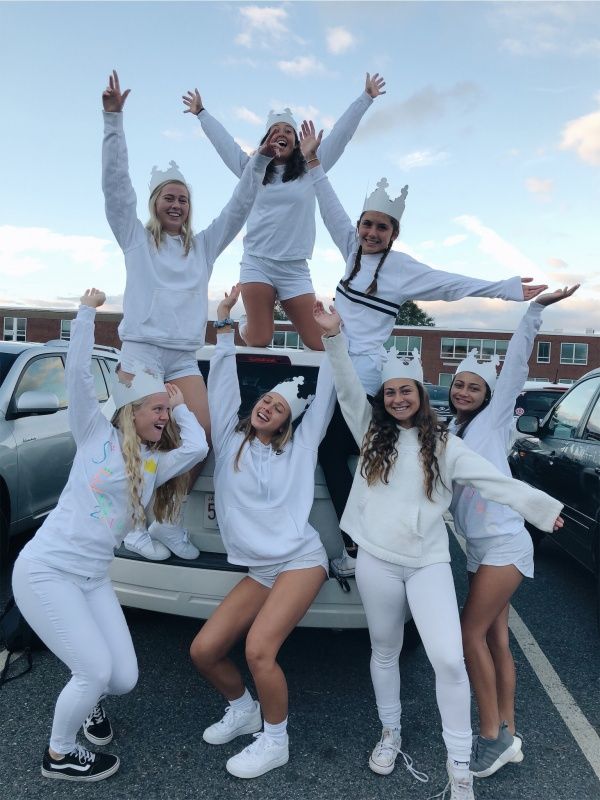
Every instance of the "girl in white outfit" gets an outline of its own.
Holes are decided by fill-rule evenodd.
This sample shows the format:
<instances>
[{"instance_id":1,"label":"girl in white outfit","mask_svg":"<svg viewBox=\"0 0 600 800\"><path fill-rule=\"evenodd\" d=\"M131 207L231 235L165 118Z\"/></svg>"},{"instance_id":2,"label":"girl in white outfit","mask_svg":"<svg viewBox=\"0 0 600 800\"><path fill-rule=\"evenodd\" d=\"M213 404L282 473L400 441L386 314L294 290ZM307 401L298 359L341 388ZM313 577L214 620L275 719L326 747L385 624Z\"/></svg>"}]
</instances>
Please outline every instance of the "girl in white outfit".
<instances>
[{"instance_id":1,"label":"girl in white outfit","mask_svg":"<svg viewBox=\"0 0 600 800\"><path fill-rule=\"evenodd\" d=\"M514 703L516 680L514 663L509 646L508 618L510 598L525 577L533 578L533 546L520 514L510 508L485 499L472 487L455 486L451 509L457 530L466 538L469 591L461 618L466 665L479 708L480 728L471 763L472 770L477 777L487 777L511 760L522 760L519 741L515 740L515 716ZM510 475L506 454L512 430L515 402L528 375L528 362L541 321L543 308L574 294L577 286L538 296L528 309L510 342L500 374L496 381L496 362L478 362L474 350L457 368L450 392L451 405L456 415L449 429L506 475Z\"/></svg>"},{"instance_id":2,"label":"girl in white outfit","mask_svg":"<svg viewBox=\"0 0 600 800\"><path fill-rule=\"evenodd\" d=\"M214 477L216 509L222 537L230 563L247 566L250 571L225 598L191 644L191 657L199 671L228 701L225 717L205 730L202 738L210 744L223 744L242 734L257 733L255 741L227 762L226 769L239 778L254 778L289 761L287 729L288 697L286 679L276 660L280 647L305 614L327 577L328 557L316 530L308 522L314 498L314 477L318 446L330 419L335 399L330 368L320 369L315 397L293 435L291 422L303 412L310 400L301 398L303 377L279 384L256 402L248 419L238 420L240 401L233 332L229 314L240 293L239 283L219 306L217 348L211 361L208 389L216 462ZM233 644L246 635L246 657L258 693L259 705L245 687L241 674L228 656ZM261 711L264 717L264 730L261 734Z\"/></svg>"},{"instance_id":3,"label":"girl in white outfit","mask_svg":"<svg viewBox=\"0 0 600 800\"><path fill-rule=\"evenodd\" d=\"M314 315L325 334L325 349L332 364L336 389L342 412L362 453L342 521L343 527L359 545L355 578L364 606L372 644L371 673L383 732L368 762L373 772L389 774L401 749L400 720L401 716L399 658L408 603L436 677L436 692L448 758L451 800L471 800L473 793L469 762L471 750L470 691L463 657L458 609L451 571L447 530L442 517L451 503L453 482L475 486L486 498L509 504L546 532L563 523L558 516L562 505L541 492L506 476L438 425L422 383L422 370L416 349L412 361L391 356L382 369L383 382L370 404L349 356L345 338L339 334L341 318L333 308L329 315L318 302ZM405 763L414 774L411 759L403 753Z\"/></svg>"},{"instance_id":4,"label":"girl in white outfit","mask_svg":"<svg viewBox=\"0 0 600 800\"><path fill-rule=\"evenodd\" d=\"M117 410L112 425L101 412L91 369L95 311L106 299L103 293L94 289L85 292L72 330L66 366L70 424L77 448L69 479L56 505L34 537L22 550L14 566L13 589L16 603L31 627L54 654L71 670L72 676L57 700L49 747L43 755L42 774L47 777L78 781L97 781L112 775L119 767L118 756L93 753L76 744L76 734L83 724L86 738L100 746L112 741L112 728L99 701L104 695L128 693L137 683L137 662L129 631L107 571L133 519L142 523L146 506L156 489L155 513L159 515L170 509L175 499L185 491L185 473L209 452L205 434L193 414L186 408L180 389L137 366L128 385L115 381L113 396Z\"/></svg>"},{"instance_id":5,"label":"girl in white outfit","mask_svg":"<svg viewBox=\"0 0 600 800\"><path fill-rule=\"evenodd\" d=\"M434 269L401 252L391 249L398 235L408 187L404 187L400 196L392 201L386 191L387 182L384 177L366 201L358 222L354 224L344 210L319 161L319 147L322 131L316 136L313 122L302 123L301 143L324 223L346 262L346 270L336 289L335 306L342 319L351 358L365 390L370 395L375 395L381 384L381 366L385 357L384 345L391 335L400 307L408 300L458 300L468 296L522 301L532 299L546 286L527 286L529 278L515 278L498 281L486 281ZM343 513L353 477L348 467L348 455L356 452L353 440L337 408L332 423L320 448L319 459L339 520ZM340 559L334 559L333 566L343 575L354 574L353 561L343 553ZM345 535L346 546L352 544Z\"/></svg>"},{"instance_id":6,"label":"girl in white outfit","mask_svg":"<svg viewBox=\"0 0 600 800\"><path fill-rule=\"evenodd\" d=\"M268 140L278 142L282 151L268 169L248 219L240 276L247 321L240 325L240 334L250 346L267 346L273 338L273 309L277 297L307 347L322 350L320 335L312 317L312 308L315 297L307 262L312 256L315 238L315 196L312 182L306 174L306 163L300 149L296 123L289 108L282 113L270 112L261 145ZM336 123L320 147L319 154L324 170L328 170L337 162L356 130L361 119L376 97L384 93L385 80L376 73L372 77L367 73L364 92L353 102ZM240 177L249 157L219 122L204 109L198 89L182 97L188 112L197 115L204 132L230 170Z\"/></svg>"},{"instance_id":7,"label":"girl in white outfit","mask_svg":"<svg viewBox=\"0 0 600 800\"><path fill-rule=\"evenodd\" d=\"M102 156L102 181L107 219L125 258L126 282L119 335L122 341L121 362L124 373L130 373L133 360L140 362L180 388L188 405L210 437L210 425L205 385L195 358L195 351L204 344L208 309L208 282L216 259L241 229L250 211L265 170L278 148L267 144L250 160L230 200L216 219L204 230L194 236L191 226L191 204L190 189L174 161L164 173L154 168L151 177L149 202L150 220L146 226L137 218L136 197L129 175L127 150L123 128L123 108L130 89L121 93L118 75L114 71L102 96L104 112L104 136ZM149 537L147 531L135 531L126 537L125 544L128 549L153 560L168 558L171 551L182 558L193 559L199 554L180 524L152 523ZM189 489L193 486L201 465L190 476ZM171 522L176 522L178 514L176 509Z\"/></svg>"}]
</instances>

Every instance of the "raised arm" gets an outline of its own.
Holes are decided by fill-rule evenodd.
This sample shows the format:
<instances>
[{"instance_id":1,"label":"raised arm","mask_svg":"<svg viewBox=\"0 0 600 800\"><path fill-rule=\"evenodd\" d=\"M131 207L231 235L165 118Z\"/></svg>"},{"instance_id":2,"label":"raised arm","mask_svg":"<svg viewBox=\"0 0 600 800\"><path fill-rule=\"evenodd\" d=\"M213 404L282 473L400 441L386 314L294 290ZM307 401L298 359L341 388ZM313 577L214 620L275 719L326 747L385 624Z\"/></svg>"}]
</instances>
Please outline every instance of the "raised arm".
<instances>
[{"instance_id":1,"label":"raised arm","mask_svg":"<svg viewBox=\"0 0 600 800\"><path fill-rule=\"evenodd\" d=\"M314 400L305 413L299 426L294 436L295 443L316 451L327 430L332 417L335 406L336 398L332 369L328 359L325 359L321 365L319 370Z\"/></svg>"},{"instance_id":2,"label":"raised arm","mask_svg":"<svg viewBox=\"0 0 600 800\"><path fill-rule=\"evenodd\" d=\"M155 487L160 486L173 477L184 473L205 458L209 449L204 430L197 420L194 414L186 407L181 390L174 384L167 383L165 386L167 390L172 414L180 429L182 442L179 447L167 452L161 451L159 455Z\"/></svg>"}]
</instances>

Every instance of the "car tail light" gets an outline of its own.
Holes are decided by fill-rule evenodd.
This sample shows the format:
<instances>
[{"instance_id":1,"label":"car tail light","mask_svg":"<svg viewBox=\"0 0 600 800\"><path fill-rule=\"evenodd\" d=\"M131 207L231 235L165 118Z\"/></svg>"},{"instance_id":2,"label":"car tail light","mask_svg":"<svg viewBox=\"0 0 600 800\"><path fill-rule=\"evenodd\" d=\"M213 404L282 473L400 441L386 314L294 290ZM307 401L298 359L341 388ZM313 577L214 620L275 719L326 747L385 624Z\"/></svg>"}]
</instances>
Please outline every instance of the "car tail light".
<instances>
[{"instance_id":1,"label":"car tail light","mask_svg":"<svg viewBox=\"0 0 600 800\"><path fill-rule=\"evenodd\" d=\"M238 363L265 364L271 364L292 365L289 356L253 354L237 354L236 358Z\"/></svg>"}]
</instances>

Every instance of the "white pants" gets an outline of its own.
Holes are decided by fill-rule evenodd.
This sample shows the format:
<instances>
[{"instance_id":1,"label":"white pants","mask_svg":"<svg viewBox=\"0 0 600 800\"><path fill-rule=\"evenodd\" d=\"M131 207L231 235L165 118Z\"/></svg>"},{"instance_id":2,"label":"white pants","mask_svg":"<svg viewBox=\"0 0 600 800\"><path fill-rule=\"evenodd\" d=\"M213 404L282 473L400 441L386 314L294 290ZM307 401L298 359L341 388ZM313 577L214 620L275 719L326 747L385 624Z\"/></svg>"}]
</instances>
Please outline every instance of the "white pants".
<instances>
[{"instance_id":1,"label":"white pants","mask_svg":"<svg viewBox=\"0 0 600 800\"><path fill-rule=\"evenodd\" d=\"M59 570L21 556L16 561L13 573L13 591L17 605L31 627L48 647L72 671L72 677L60 694L56 703L50 746L57 753L66 754L75 747L77 733L89 713L103 695L128 693L136 685L138 674L137 661L130 634L122 611L108 576L88 578Z\"/></svg>"},{"instance_id":2,"label":"white pants","mask_svg":"<svg viewBox=\"0 0 600 800\"><path fill-rule=\"evenodd\" d=\"M418 569L408 568L379 559L359 547L356 568L356 581L366 613L372 647L371 672L379 717L384 727L400 727L401 710L399 658L403 642L404 625L408 603L428 657L435 673L437 702L442 721L443 736L450 760L469 762L472 744L470 717L470 686L464 662L460 622L452 574L449 563L440 563Z\"/></svg>"}]
</instances>

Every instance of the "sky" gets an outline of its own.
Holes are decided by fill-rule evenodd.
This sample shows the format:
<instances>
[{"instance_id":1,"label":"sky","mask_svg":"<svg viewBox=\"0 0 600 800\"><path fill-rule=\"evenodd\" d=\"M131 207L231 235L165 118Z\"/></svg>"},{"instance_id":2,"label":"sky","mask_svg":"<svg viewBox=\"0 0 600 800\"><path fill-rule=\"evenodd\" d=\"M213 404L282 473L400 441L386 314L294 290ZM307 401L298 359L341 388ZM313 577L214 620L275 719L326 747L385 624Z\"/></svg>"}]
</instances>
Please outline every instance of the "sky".
<instances>
[{"instance_id":1,"label":"sky","mask_svg":"<svg viewBox=\"0 0 600 800\"><path fill-rule=\"evenodd\" d=\"M145 223L150 170L176 160L193 189L194 230L203 229L227 202L236 181L203 135L198 120L183 112L181 94L197 86L206 107L249 152L259 143L268 110L290 106L298 119L309 117L326 132L364 88L365 72L383 74L388 92L375 100L346 151L328 175L351 219L358 218L365 196L384 175L394 196L408 183L409 193L397 248L431 266L492 280L523 274L556 287L582 281L578 294L546 313L545 329L600 330L600 2L282 2L0 2L2 94L0 224L0 305L71 307L90 284L106 290L112 307L119 308L126 278L123 257L106 222L100 182L102 128L101 97L110 69L118 69L122 88L132 89L124 111L132 181L138 195L138 214ZM440 326L514 329L524 309L517 303L470 299L458 302L421 304ZM317 212L317 239L310 267L317 296L331 299L344 265ZM242 248L241 234L216 262L209 288L210 310L237 279Z\"/></svg>"}]
</instances>

